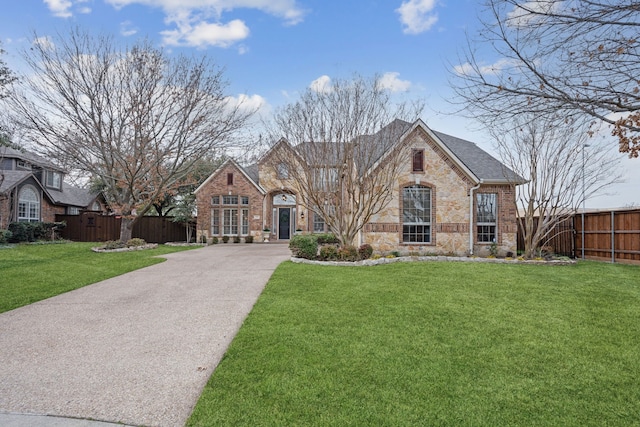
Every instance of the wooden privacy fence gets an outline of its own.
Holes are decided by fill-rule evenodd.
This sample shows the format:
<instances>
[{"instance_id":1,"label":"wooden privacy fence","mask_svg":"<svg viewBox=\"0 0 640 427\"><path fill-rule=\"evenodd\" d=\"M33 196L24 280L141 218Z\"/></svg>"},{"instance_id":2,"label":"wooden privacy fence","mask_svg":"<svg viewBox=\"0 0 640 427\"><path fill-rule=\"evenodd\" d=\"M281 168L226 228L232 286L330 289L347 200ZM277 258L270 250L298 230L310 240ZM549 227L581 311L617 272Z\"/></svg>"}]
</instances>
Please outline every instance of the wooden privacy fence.
<instances>
[{"instance_id":1,"label":"wooden privacy fence","mask_svg":"<svg viewBox=\"0 0 640 427\"><path fill-rule=\"evenodd\" d=\"M615 262L620 261L640 262L640 208L631 210L617 210L585 213L584 220L584 252L586 258L605 259ZM575 235L575 257L581 257L582 249L582 218L580 213L574 217Z\"/></svg>"},{"instance_id":2,"label":"wooden privacy fence","mask_svg":"<svg viewBox=\"0 0 640 427\"><path fill-rule=\"evenodd\" d=\"M67 225L62 231L62 237L69 240L81 242L99 242L119 239L121 221L120 217L103 215L98 212L83 212L79 215L56 215L56 221L65 221ZM147 243L161 243L186 241L186 231L184 225L173 222L171 218L163 217L144 216L133 226L132 237L144 239Z\"/></svg>"},{"instance_id":3,"label":"wooden privacy fence","mask_svg":"<svg viewBox=\"0 0 640 427\"><path fill-rule=\"evenodd\" d=\"M585 258L623 262L640 263L640 209L630 209L626 210L617 210L590 212L586 212L584 216L584 250ZM578 213L556 227L550 235L550 240L544 245L552 247L556 254L578 258L582 257L583 242L582 237L582 214ZM519 229L518 234L518 250L524 250L524 241Z\"/></svg>"}]
</instances>

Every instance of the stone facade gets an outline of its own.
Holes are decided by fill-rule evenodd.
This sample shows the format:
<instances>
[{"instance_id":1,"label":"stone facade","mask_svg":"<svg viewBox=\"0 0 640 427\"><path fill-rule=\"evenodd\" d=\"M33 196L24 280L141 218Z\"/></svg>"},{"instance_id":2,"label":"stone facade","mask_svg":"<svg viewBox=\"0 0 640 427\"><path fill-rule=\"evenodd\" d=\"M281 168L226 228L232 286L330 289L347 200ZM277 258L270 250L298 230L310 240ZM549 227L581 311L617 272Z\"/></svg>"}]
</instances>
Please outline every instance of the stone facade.
<instances>
[{"instance_id":1,"label":"stone facade","mask_svg":"<svg viewBox=\"0 0 640 427\"><path fill-rule=\"evenodd\" d=\"M396 251L402 253L452 255L462 256L472 254L487 255L491 249L503 254L516 251L516 235L517 229L514 186L503 180L485 181L473 174L424 124L413 127L402 139L393 153L407 159L401 168L392 198L388 205L365 225L359 236L359 244L369 243L378 254ZM280 142L255 165L256 177L251 177L232 161L227 162L197 189L198 217L198 234L209 237L211 233L211 199L213 195L237 194L250 196L251 221L249 234L260 235L264 226L271 229L270 240L288 240L293 234L293 228L299 229L304 233L313 231L313 214L302 200L290 175L284 174L279 166L284 157L297 155L288 143ZM413 186L428 188L430 193L430 225L428 239L424 242L405 242L403 230L403 200L404 188ZM496 194L495 222L491 229L491 241L482 242L478 240L477 211L477 194ZM292 217L286 226L291 228L290 233L280 233L282 225L280 216L283 211ZM422 169L416 171L413 155L418 152L422 154ZM233 185L227 185L227 176L230 172L239 178Z\"/></svg>"}]
</instances>

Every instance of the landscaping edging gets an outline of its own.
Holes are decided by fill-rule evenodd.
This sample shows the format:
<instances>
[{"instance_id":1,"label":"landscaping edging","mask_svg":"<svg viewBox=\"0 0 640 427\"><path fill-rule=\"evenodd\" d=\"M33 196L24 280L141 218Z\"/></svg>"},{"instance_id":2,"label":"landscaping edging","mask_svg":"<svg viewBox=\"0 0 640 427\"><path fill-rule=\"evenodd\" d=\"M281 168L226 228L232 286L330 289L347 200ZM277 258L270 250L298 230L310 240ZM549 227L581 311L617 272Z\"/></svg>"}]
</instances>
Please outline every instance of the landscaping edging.
<instances>
[{"instance_id":1,"label":"landscaping edging","mask_svg":"<svg viewBox=\"0 0 640 427\"><path fill-rule=\"evenodd\" d=\"M324 261L310 260L301 258L291 257L291 261L295 263L335 266L370 266L395 263L400 262L421 262L430 261L453 262L470 262L489 263L512 264L556 265L569 265L576 264L575 260L528 260L495 258L467 257L440 256L407 256L403 257L371 259L353 262L329 261Z\"/></svg>"},{"instance_id":2,"label":"landscaping edging","mask_svg":"<svg viewBox=\"0 0 640 427\"><path fill-rule=\"evenodd\" d=\"M151 244L147 244L138 246L134 246L121 248L111 249L107 249L100 247L94 247L90 249L94 252L100 253L123 252L134 251L138 250L153 249L157 248L158 244L155 243Z\"/></svg>"}]
</instances>

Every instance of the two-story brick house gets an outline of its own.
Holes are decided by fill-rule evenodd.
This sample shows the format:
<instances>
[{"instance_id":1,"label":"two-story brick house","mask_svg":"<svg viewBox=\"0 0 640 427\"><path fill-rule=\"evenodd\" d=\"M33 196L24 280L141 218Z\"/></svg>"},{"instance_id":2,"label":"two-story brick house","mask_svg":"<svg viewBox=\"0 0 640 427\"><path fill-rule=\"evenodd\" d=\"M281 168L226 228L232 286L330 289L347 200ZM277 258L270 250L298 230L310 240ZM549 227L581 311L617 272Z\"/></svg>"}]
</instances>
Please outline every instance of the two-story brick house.
<instances>
[{"instance_id":1,"label":"two-story brick house","mask_svg":"<svg viewBox=\"0 0 640 427\"><path fill-rule=\"evenodd\" d=\"M38 221L49 222L55 222L55 214L78 214L81 209L89 209L102 210L102 206L95 195L88 190L69 185L64 180L66 172L60 167L36 154L7 147L0 147L0 229L7 228L9 223L15 221L34 222Z\"/></svg>"},{"instance_id":2,"label":"two-story brick house","mask_svg":"<svg viewBox=\"0 0 640 427\"><path fill-rule=\"evenodd\" d=\"M391 251L466 255L474 253L485 254L494 242L502 253L515 252L517 230L515 200L515 185L523 183L522 179L474 143L432 130L421 120L411 123L396 120L392 125L402 127L392 152L408 159L401 167L397 176L391 201L363 227L358 237L358 243L369 243L379 252ZM227 161L196 190L198 213L198 235L212 236L261 235L264 227L270 229L270 241L288 241L297 229L303 232L328 232L324 219L306 204L282 161L282 151L305 162L304 150L281 140L255 164L244 168L232 160ZM381 162L388 153L379 153Z\"/></svg>"}]
</instances>

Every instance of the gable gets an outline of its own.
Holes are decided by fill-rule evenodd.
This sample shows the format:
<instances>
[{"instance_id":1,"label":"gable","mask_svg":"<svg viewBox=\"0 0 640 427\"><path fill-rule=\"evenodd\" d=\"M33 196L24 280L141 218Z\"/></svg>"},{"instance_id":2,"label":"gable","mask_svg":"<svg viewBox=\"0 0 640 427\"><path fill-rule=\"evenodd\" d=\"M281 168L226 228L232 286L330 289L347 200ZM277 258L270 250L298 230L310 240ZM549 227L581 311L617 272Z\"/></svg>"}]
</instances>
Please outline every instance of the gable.
<instances>
[{"instance_id":1,"label":"gable","mask_svg":"<svg viewBox=\"0 0 640 427\"><path fill-rule=\"evenodd\" d=\"M240 179L251 186L261 194L267 194L251 177L241 166L231 159L226 161L215 171L196 189L194 193L197 194L205 188L207 187L216 186L224 187L228 186L227 181L227 174L232 173L234 181L233 186L238 182L234 180Z\"/></svg>"}]
</instances>

